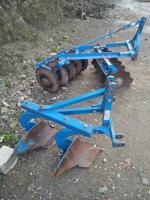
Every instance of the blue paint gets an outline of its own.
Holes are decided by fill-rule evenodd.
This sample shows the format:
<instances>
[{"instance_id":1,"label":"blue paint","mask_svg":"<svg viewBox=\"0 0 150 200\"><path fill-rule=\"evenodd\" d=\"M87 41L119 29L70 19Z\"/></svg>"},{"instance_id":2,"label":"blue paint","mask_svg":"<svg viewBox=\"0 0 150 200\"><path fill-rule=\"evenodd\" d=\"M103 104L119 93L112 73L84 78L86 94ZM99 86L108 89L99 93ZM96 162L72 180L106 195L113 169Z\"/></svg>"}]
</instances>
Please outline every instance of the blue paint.
<instances>
[{"instance_id":1,"label":"blue paint","mask_svg":"<svg viewBox=\"0 0 150 200\"><path fill-rule=\"evenodd\" d=\"M73 46L72 50L70 54L69 50L65 49L57 53L56 55L48 57L41 62L36 64L35 66L35 70L39 69L40 68L44 68L50 71L52 67L48 66L48 64L52 60L56 59L58 60L56 63L56 68L60 68L64 66L65 64L69 64L71 60L78 60L93 59L97 59L98 64L99 63L99 67L101 68L105 75L108 75L110 72L114 74L117 73L117 68L108 60L106 61L107 58L131 58L132 60L136 59L139 50L140 44L140 37L142 33L142 31L146 21L146 17L142 17L141 19L136 21L132 21L128 24L127 24L116 30L111 31L97 38L90 41L85 44ZM108 43L104 45L101 45L100 42L109 38L121 31L127 30L133 28L137 26L137 31L132 39L130 39L126 41L118 42L114 42ZM113 51L114 46L115 47L126 47L128 51ZM111 48L111 52L105 52L101 51L105 48ZM100 60L104 62L101 63L99 62Z\"/></svg>"},{"instance_id":2,"label":"blue paint","mask_svg":"<svg viewBox=\"0 0 150 200\"><path fill-rule=\"evenodd\" d=\"M115 133L112 122L111 113L113 99L115 92L116 85L115 80L113 76L108 76L106 80L105 88L104 88L89 92L62 102L55 103L51 105L47 105L41 106L30 101L22 101L22 108L26 110L20 118L20 122L23 127L27 132L36 124L35 119L39 118L49 120L60 125L64 127L57 132L55 136L56 143L61 150L65 152L72 141L69 137L76 135L80 135L86 137L91 137L95 134L103 134L111 138L113 147L121 146L120 144L120 140L116 139ZM101 113L103 116L99 126L95 126L91 124L87 124L68 115L81 114L96 113ZM66 109L65 107L82 102L98 97L101 97L97 104L86 107L70 108ZM29 144L24 144L22 139L18 144L16 150L17 153L24 152L33 141L30 141Z\"/></svg>"},{"instance_id":3,"label":"blue paint","mask_svg":"<svg viewBox=\"0 0 150 200\"><path fill-rule=\"evenodd\" d=\"M85 137L91 137L95 134L101 134L105 135L111 139L113 148L114 147L124 146L124 142L119 139L122 135L121 133L116 133L114 129L111 113L112 107L112 103L114 99L116 85L115 81L114 76L108 76L110 73L113 74L117 73L118 71L117 67L112 64L109 58L130 58L134 60L137 57L140 45L140 37L147 18L143 17L137 21L133 21L117 30L112 31L93 40L85 44L76 46L73 47L71 53L66 49L57 53L56 55L49 57L45 59L41 62L35 65L35 69L44 68L50 71L51 67L47 64L52 60L57 59L56 67L61 68L64 64L68 64L71 60L75 60L96 59L99 66L103 72L107 77L106 79L105 88L100 89L93 91L87 93L67 100L49 105L40 106L30 101L26 101L22 102L22 106L26 111L20 118L20 122L26 132L36 125L35 119L40 118L52 121L64 127L56 133L55 137L56 143L61 150L65 151L71 143L73 141L69 138L74 135L81 135ZM134 37L126 41L120 42L113 42L102 45L97 43L101 41L109 38L113 35L121 31L129 29L136 26L137 26L137 31ZM68 115L95 113L93 112L102 113L102 118L101 122L99 126L95 126L91 124L87 124L74 118ZM88 107L68 108L66 109L65 107L69 106L89 100L97 97L101 97L101 98L96 105L92 105ZM29 141L26 145L22 138L16 147L16 152L19 153L26 151L29 147L34 141ZM102 50L105 48L109 48L113 49L115 47L125 47L128 49L126 51L106 52Z\"/></svg>"}]
</instances>

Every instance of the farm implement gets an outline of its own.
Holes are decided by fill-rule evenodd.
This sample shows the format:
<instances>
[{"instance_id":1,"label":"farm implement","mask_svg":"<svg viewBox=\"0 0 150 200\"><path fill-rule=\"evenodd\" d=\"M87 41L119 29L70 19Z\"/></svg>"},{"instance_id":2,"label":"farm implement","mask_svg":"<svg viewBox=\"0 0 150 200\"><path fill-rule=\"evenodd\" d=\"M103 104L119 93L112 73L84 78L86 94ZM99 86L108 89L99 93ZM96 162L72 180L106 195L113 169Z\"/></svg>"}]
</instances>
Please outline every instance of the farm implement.
<instances>
[{"instance_id":1,"label":"farm implement","mask_svg":"<svg viewBox=\"0 0 150 200\"><path fill-rule=\"evenodd\" d=\"M113 147L121 147L125 144L122 140L123 136L122 133L116 132L113 125L112 114L112 104L115 99L116 89L124 88L128 88L132 80L129 74L117 59L118 58L125 58L130 57L133 61L137 57L140 45L140 37L146 18L144 17L139 20L132 22L115 31L112 31L107 34L89 42L85 45L76 46L70 50L65 50L51 57L36 65L36 75L39 82L43 88L49 91L54 92L59 89L60 85L67 84L68 80L71 80L74 76L87 68L89 58L95 67L99 69L103 77L104 87L61 102L47 105L40 105L28 100L24 100L22 103L22 107L25 111L20 118L20 122L26 133L21 139L17 145L15 151L16 154L22 154L28 151L31 151L38 148L47 148L52 145L56 145L59 150L59 163L53 175L58 176L70 169L76 166L83 167L89 167L96 157L102 150L97 147L93 146L85 141L85 138L90 138L97 134L98 135L105 135L111 139ZM138 28L136 33L133 39L122 42L116 42L103 45L97 43L104 39L110 38L114 34L122 30L126 30L136 25ZM99 121L98 125L93 125L93 123L86 123L78 118L73 117L73 115L84 115L93 114L93 120L95 112L98 116ZM108 50L114 47L127 47L127 51L123 52L112 52ZM93 100L93 98L95 103L87 106L87 102ZM77 106L75 105L85 102L86 106ZM50 122L57 124L59 128L52 126ZM95 43L97 45L91 45Z\"/></svg>"},{"instance_id":2,"label":"farm implement","mask_svg":"<svg viewBox=\"0 0 150 200\"><path fill-rule=\"evenodd\" d=\"M146 19L147 18L143 17L139 20L130 22L131 23L127 24L116 30L111 31L106 34L101 36L82 45L78 45L69 50L65 49L61 51L54 55L47 58L41 62L35 65L36 75L37 80L41 87L45 90L52 92L57 92L61 86L65 86L70 81L73 79L88 67L89 59L97 70L99 68L99 72L102 77L102 83L108 75L115 75L117 85L117 89L124 88L129 88L133 78L130 77L130 73L125 71L125 67L122 64L117 58L130 58L133 60L135 60L138 54L139 49L140 45L140 38ZM116 34L121 31L127 30L132 28L137 26L137 30L133 38L125 41L117 42L109 42L106 44L101 44L103 40L110 39ZM127 49L124 51L115 51L116 48L123 49Z\"/></svg>"}]
</instances>

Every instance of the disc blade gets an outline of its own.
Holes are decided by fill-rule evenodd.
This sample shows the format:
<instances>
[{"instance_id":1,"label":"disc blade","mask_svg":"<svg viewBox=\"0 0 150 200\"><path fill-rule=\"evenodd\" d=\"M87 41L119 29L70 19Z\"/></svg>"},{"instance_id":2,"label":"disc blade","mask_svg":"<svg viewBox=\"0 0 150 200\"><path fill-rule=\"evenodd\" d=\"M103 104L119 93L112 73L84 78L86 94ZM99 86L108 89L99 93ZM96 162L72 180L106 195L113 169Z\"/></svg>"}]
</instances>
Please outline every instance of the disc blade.
<instances>
[{"instance_id":1,"label":"disc blade","mask_svg":"<svg viewBox=\"0 0 150 200\"><path fill-rule=\"evenodd\" d=\"M55 176L59 176L66 171L76 166L83 167L89 167L91 163L95 160L96 156L103 150L98 149L100 148L95 148L91 146L92 145L86 143L78 138L76 138L72 144L70 146L63 156L53 175Z\"/></svg>"},{"instance_id":2,"label":"disc blade","mask_svg":"<svg viewBox=\"0 0 150 200\"><path fill-rule=\"evenodd\" d=\"M39 68L38 70L37 68L36 74L36 78L41 87L45 90L51 92L57 92L60 88L59 81L56 73L52 71L50 71L44 68Z\"/></svg>"},{"instance_id":3,"label":"disc blade","mask_svg":"<svg viewBox=\"0 0 150 200\"><path fill-rule=\"evenodd\" d=\"M118 59L114 58L109 60L118 68L118 72L115 74L114 74L116 81L116 88L118 93L122 92L130 88L130 86L133 80L133 78L131 78L130 73L125 71L125 66L123 66L123 64Z\"/></svg>"},{"instance_id":4,"label":"disc blade","mask_svg":"<svg viewBox=\"0 0 150 200\"><path fill-rule=\"evenodd\" d=\"M75 66L73 62L70 62L70 64L67 64L63 66L66 68L68 75L68 80L70 81L74 79L76 75L76 73Z\"/></svg>"}]
</instances>

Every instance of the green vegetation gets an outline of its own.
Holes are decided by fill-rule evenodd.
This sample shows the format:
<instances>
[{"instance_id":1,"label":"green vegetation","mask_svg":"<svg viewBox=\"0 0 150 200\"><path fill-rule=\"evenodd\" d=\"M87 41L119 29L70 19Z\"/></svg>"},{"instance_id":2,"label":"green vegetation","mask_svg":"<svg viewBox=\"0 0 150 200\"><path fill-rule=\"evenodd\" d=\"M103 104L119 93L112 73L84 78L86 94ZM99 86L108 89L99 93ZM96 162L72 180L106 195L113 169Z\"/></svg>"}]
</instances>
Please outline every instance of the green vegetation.
<instances>
[{"instance_id":1,"label":"green vegetation","mask_svg":"<svg viewBox=\"0 0 150 200\"><path fill-rule=\"evenodd\" d=\"M37 62L41 62L44 58L40 57L36 57L38 58L35 58L36 63Z\"/></svg>"},{"instance_id":2,"label":"green vegetation","mask_svg":"<svg viewBox=\"0 0 150 200\"><path fill-rule=\"evenodd\" d=\"M15 131L6 131L3 133L4 137L4 144L6 145L13 146L17 143L19 139L14 132Z\"/></svg>"},{"instance_id":3,"label":"green vegetation","mask_svg":"<svg viewBox=\"0 0 150 200\"><path fill-rule=\"evenodd\" d=\"M28 65L24 65L26 64L22 65L22 68L25 72L28 68Z\"/></svg>"},{"instance_id":4,"label":"green vegetation","mask_svg":"<svg viewBox=\"0 0 150 200\"><path fill-rule=\"evenodd\" d=\"M15 55L18 61L22 62L24 58L24 55L21 53L16 53L16 55Z\"/></svg>"},{"instance_id":5,"label":"green vegetation","mask_svg":"<svg viewBox=\"0 0 150 200\"><path fill-rule=\"evenodd\" d=\"M4 86L10 89L11 87L11 81L6 79L5 81L4 79Z\"/></svg>"}]
</instances>

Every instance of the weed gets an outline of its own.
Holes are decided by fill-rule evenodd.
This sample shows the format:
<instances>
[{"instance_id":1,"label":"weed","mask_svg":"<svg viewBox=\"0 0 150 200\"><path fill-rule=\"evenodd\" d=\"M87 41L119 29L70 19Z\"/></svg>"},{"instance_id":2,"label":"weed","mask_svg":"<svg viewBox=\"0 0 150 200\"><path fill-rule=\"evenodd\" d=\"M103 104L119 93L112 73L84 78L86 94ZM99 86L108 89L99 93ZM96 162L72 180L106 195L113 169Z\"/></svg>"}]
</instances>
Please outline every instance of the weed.
<instances>
[{"instance_id":1,"label":"weed","mask_svg":"<svg viewBox=\"0 0 150 200\"><path fill-rule=\"evenodd\" d=\"M36 58L35 59L36 62L40 62L44 59L42 57L38 57Z\"/></svg>"},{"instance_id":2,"label":"weed","mask_svg":"<svg viewBox=\"0 0 150 200\"><path fill-rule=\"evenodd\" d=\"M33 34L29 33L25 35L25 39L30 42L36 41L35 40L35 38Z\"/></svg>"},{"instance_id":3,"label":"weed","mask_svg":"<svg viewBox=\"0 0 150 200\"><path fill-rule=\"evenodd\" d=\"M21 53L16 53L16 55L15 55L18 61L21 61L19 62L23 61L24 57L25 56Z\"/></svg>"},{"instance_id":4,"label":"weed","mask_svg":"<svg viewBox=\"0 0 150 200\"><path fill-rule=\"evenodd\" d=\"M26 65L22 65L22 68L25 72L28 68L28 66Z\"/></svg>"},{"instance_id":5,"label":"weed","mask_svg":"<svg viewBox=\"0 0 150 200\"><path fill-rule=\"evenodd\" d=\"M7 145L13 146L17 143L19 139L16 134L12 131L6 131L3 133L4 137L4 144Z\"/></svg>"},{"instance_id":6,"label":"weed","mask_svg":"<svg viewBox=\"0 0 150 200\"><path fill-rule=\"evenodd\" d=\"M9 80L4 80L4 86L10 89L11 87L11 81Z\"/></svg>"}]
</instances>

